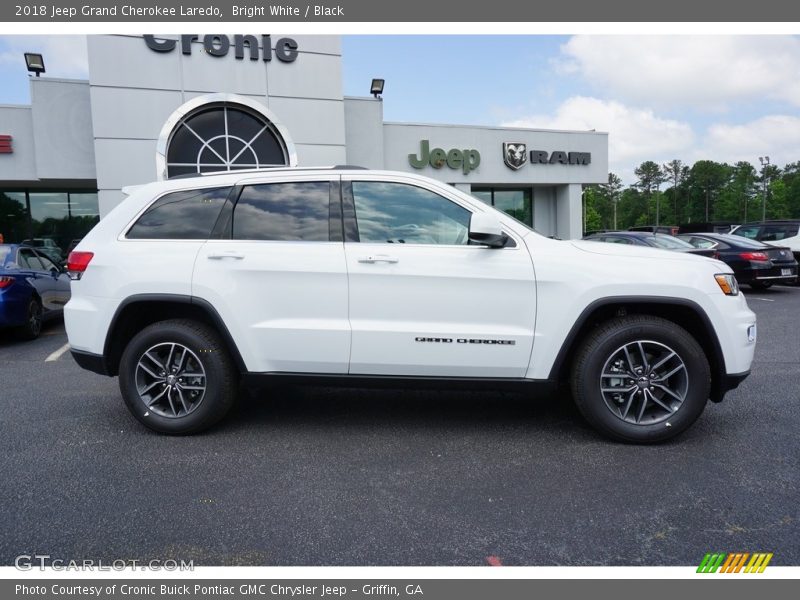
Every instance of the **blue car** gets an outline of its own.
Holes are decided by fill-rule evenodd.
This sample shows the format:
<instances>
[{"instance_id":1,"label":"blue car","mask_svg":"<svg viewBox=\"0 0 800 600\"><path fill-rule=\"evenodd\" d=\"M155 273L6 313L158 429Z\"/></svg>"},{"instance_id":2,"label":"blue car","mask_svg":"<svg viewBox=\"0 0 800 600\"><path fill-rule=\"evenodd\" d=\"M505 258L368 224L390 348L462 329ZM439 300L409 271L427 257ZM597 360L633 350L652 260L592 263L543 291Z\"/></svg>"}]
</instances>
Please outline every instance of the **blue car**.
<instances>
[{"instance_id":1,"label":"blue car","mask_svg":"<svg viewBox=\"0 0 800 600\"><path fill-rule=\"evenodd\" d=\"M64 306L70 298L70 281L68 275L46 256L29 246L12 244L0 244L0 328L14 328L23 339L34 339L39 336L44 321L62 314Z\"/></svg>"}]
</instances>

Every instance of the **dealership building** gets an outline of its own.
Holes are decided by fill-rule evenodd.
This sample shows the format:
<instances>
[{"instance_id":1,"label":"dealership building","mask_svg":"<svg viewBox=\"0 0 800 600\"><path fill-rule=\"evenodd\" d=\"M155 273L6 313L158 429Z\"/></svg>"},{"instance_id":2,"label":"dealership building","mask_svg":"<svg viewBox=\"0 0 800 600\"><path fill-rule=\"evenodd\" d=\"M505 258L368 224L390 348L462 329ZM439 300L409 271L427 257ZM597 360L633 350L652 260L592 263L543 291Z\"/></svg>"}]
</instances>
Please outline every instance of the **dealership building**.
<instances>
[{"instance_id":1,"label":"dealership building","mask_svg":"<svg viewBox=\"0 0 800 600\"><path fill-rule=\"evenodd\" d=\"M35 237L53 238L63 248L124 199L124 187L191 173L288 165L293 166L350 165L418 173L446 182L506 211L546 235L575 239L582 234L582 189L586 184L606 183L608 170L608 137L606 133L383 121L383 101L379 96L351 97L343 96L341 40L339 36L216 35L180 36L89 36L87 42L89 80L60 79L46 76L30 78L31 105L0 105L0 232L8 243Z\"/></svg>"}]
</instances>

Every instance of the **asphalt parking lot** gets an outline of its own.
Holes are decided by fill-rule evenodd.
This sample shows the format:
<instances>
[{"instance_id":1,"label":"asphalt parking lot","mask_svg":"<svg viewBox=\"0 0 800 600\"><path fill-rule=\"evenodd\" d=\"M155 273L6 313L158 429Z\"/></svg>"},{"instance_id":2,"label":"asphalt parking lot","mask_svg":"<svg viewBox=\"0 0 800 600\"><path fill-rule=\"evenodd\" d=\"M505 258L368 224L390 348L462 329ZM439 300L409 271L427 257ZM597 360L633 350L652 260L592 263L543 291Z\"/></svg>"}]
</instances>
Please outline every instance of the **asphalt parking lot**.
<instances>
[{"instance_id":1,"label":"asphalt parking lot","mask_svg":"<svg viewBox=\"0 0 800 600\"><path fill-rule=\"evenodd\" d=\"M55 357L66 341L61 323L51 324L38 341L21 343L0 332L0 564L11 565L19 554L46 554L63 560L172 559L227 565L480 565L498 561L505 565L696 565L708 551L775 552L771 565L800 565L800 287L779 287L746 295L759 320L759 343L752 375L720 405L711 405L691 431L669 444L647 447L610 443L593 432L567 402L530 399L518 394L333 389L289 386L244 399L223 425L195 437L166 437L149 432L128 415L115 381L79 369L68 353Z\"/></svg>"}]
</instances>

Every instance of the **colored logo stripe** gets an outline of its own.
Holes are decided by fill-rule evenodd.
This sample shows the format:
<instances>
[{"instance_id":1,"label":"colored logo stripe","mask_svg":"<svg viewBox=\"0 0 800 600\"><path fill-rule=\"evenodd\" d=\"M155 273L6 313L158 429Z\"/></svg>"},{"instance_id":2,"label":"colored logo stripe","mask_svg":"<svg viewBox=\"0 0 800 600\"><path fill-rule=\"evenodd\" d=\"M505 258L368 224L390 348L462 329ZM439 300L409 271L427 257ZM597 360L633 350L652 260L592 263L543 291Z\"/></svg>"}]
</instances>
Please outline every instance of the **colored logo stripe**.
<instances>
[{"instance_id":1,"label":"colored logo stripe","mask_svg":"<svg viewBox=\"0 0 800 600\"><path fill-rule=\"evenodd\" d=\"M707 553L698 567L696 572L701 573L715 573L719 570L720 573L738 573L743 571L745 573L763 573L773 556L773 553L738 553Z\"/></svg>"}]
</instances>

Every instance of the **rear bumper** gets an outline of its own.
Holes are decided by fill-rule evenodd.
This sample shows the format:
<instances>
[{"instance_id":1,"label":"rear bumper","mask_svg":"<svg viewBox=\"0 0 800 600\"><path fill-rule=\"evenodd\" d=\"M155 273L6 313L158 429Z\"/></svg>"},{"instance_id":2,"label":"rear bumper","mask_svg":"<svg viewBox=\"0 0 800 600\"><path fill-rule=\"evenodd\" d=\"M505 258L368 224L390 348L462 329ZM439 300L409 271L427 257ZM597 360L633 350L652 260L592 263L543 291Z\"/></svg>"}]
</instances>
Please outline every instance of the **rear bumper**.
<instances>
[{"instance_id":1,"label":"rear bumper","mask_svg":"<svg viewBox=\"0 0 800 600\"><path fill-rule=\"evenodd\" d=\"M71 353L73 358L80 367L95 373L108 376L109 375L104 356L83 351L71 349Z\"/></svg>"},{"instance_id":2,"label":"rear bumper","mask_svg":"<svg viewBox=\"0 0 800 600\"><path fill-rule=\"evenodd\" d=\"M796 281L798 274L798 268L796 264L791 264L782 266L778 265L767 268L749 268L741 270L737 275L737 279L742 283L748 283L753 281L766 282L773 282L777 283L782 282L790 283ZM783 269L788 269L790 274L786 275L783 274Z\"/></svg>"}]
</instances>

